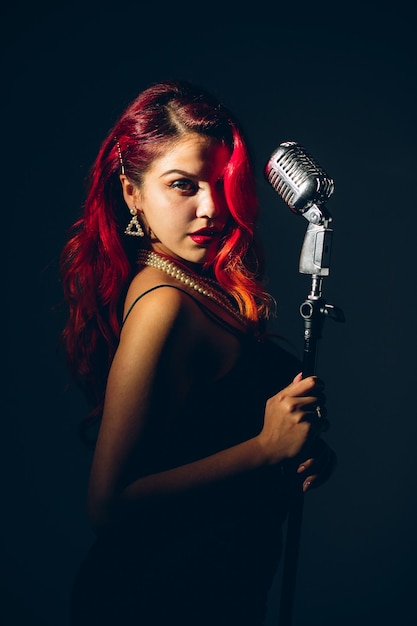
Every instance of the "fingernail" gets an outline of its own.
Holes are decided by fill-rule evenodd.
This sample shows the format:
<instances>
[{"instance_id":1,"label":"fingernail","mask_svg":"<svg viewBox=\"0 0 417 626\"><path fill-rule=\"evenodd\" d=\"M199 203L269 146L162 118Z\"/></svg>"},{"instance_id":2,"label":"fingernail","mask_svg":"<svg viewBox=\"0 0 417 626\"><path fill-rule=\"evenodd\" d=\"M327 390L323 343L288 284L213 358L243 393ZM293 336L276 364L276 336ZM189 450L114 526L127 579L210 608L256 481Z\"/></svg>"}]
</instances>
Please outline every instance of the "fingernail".
<instances>
[{"instance_id":1,"label":"fingernail","mask_svg":"<svg viewBox=\"0 0 417 626\"><path fill-rule=\"evenodd\" d=\"M311 485L311 481L308 480L303 483L303 491L304 493L309 489Z\"/></svg>"},{"instance_id":2,"label":"fingernail","mask_svg":"<svg viewBox=\"0 0 417 626\"><path fill-rule=\"evenodd\" d=\"M305 471L306 468L305 465L300 465L297 470L297 473L301 473Z\"/></svg>"}]
</instances>

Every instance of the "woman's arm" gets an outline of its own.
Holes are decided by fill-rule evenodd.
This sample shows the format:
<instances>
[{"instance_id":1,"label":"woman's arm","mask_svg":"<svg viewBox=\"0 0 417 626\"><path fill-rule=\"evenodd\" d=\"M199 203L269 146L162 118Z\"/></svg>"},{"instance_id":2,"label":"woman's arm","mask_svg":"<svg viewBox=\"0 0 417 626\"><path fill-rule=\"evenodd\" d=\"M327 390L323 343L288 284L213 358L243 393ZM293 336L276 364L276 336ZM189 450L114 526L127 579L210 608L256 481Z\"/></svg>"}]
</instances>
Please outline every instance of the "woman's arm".
<instances>
[{"instance_id":1,"label":"woman's arm","mask_svg":"<svg viewBox=\"0 0 417 626\"><path fill-rule=\"evenodd\" d=\"M163 430L165 420L174 418L197 376L208 377L211 368L221 369L221 363L216 363L216 351L210 349L210 341L201 330L201 319L187 297L173 289L159 289L136 304L127 321L109 375L103 416L95 452L89 484L88 505L91 523L97 529L111 523L120 516L147 499L184 492L269 464L275 464L299 452L309 433L310 425L304 418L318 398L315 391L318 385L314 378L298 379L267 402L264 428L256 437L208 457L180 467L139 478L127 486L123 484L122 477L132 455L140 444L146 445L148 428ZM161 415L155 408L157 394L169 394L165 399L170 415Z\"/></svg>"}]
</instances>

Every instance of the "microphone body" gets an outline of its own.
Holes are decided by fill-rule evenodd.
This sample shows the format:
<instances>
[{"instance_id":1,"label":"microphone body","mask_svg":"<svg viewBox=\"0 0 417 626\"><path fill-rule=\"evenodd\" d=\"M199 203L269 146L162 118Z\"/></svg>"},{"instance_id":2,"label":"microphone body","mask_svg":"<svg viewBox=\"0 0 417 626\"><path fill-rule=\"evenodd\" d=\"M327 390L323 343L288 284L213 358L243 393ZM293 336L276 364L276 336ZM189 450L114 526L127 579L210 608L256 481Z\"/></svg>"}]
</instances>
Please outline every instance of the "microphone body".
<instances>
[{"instance_id":1,"label":"microphone body","mask_svg":"<svg viewBox=\"0 0 417 626\"><path fill-rule=\"evenodd\" d=\"M328 226L331 221L331 217L325 207L325 203L334 191L334 182L324 171L304 148L296 142L290 141L280 144L271 156L265 168L265 175L268 181L294 213L301 215L310 222L303 245L300 259L299 268L300 273L321 277L329 275L332 237L333 232Z\"/></svg>"}]
</instances>

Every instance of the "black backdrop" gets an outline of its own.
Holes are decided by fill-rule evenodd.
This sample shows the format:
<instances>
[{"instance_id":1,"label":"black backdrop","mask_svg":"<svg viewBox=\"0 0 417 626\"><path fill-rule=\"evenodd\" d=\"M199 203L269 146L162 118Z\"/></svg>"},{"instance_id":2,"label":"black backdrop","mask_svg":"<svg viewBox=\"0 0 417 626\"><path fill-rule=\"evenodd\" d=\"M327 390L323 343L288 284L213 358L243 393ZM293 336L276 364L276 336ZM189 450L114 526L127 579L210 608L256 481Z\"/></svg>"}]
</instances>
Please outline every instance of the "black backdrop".
<instances>
[{"instance_id":1,"label":"black backdrop","mask_svg":"<svg viewBox=\"0 0 417 626\"><path fill-rule=\"evenodd\" d=\"M6 625L65 626L68 589L78 564L92 537L83 512L89 456L78 441L75 428L86 407L77 390L69 383L64 361L56 346L64 319L57 262L68 228L77 215L83 199L85 175L103 137L129 101L152 81L179 77L199 83L218 95L241 119L254 154L262 209L261 227L268 263L269 287L280 305L276 328L302 349L302 324L297 308L310 289L309 278L298 274L299 254L307 223L293 214L263 179L263 165L281 140L300 141L335 180L336 191L329 203L335 229L331 276L324 282L325 299L345 310L346 325L326 321L319 354L319 374L325 379L332 427L326 437L339 454L339 467L331 482L307 495L302 530L294 626L407 625L416 623L414 600L416 561L416 412L415 329L416 293L414 269L415 207L415 3L296 3L294 8L208 4L201 7L176 3L147 7L127 1L106 9L106 4L13 6L1 16L3 76L1 152L3 158L2 207L5 294L3 336L6 344L1 445L2 548L0 621ZM278 575L267 626L277 625Z\"/></svg>"}]
</instances>

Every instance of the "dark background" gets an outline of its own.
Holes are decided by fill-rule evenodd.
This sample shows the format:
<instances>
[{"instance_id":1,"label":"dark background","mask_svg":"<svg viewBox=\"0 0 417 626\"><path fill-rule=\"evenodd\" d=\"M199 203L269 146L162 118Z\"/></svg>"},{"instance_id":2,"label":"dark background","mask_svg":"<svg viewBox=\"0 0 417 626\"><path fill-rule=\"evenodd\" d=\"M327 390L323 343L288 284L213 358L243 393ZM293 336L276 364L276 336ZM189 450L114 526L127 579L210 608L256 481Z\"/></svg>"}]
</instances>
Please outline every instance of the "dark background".
<instances>
[{"instance_id":1,"label":"dark background","mask_svg":"<svg viewBox=\"0 0 417 626\"><path fill-rule=\"evenodd\" d=\"M185 78L207 87L235 112L245 128L255 159L262 210L261 228L267 254L269 286L280 306L276 328L302 349L303 326L297 308L310 289L310 278L298 274L298 260L307 222L292 214L263 178L263 168L272 151L284 140L300 141L335 180L335 192L328 205L335 219L331 276L324 281L324 298L345 310L346 325L326 320L319 356L319 373L326 381L331 428L326 437L339 456L338 470L328 484L306 495L293 626L415 625L416 539L416 307L415 266L416 197L415 114L416 108L415 3L315 3L232 5L169 3L147 7L127 1L113 5L19 5L3 10L1 25L3 97L1 117L3 266L4 299L5 382L1 436L1 623L6 625L65 626L68 589L78 565L92 538L83 510L90 455L77 440L76 427L86 408L80 395L69 382L62 354L57 348L64 317L57 262L68 228L78 215L83 200L85 176L103 138L129 101L150 83L167 78ZM268 626L277 624L279 576L272 595Z\"/></svg>"}]
</instances>

